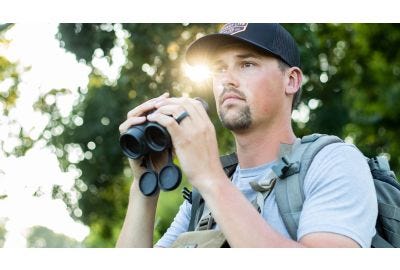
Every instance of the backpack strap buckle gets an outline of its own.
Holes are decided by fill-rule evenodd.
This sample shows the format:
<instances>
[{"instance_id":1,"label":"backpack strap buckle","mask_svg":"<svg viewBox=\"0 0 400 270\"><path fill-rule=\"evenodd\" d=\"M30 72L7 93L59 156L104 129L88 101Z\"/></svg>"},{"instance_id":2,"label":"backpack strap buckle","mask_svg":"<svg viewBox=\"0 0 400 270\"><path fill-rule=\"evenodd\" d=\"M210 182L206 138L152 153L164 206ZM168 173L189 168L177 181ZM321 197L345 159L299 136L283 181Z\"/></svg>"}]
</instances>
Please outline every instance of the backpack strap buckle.
<instances>
[{"instance_id":1,"label":"backpack strap buckle","mask_svg":"<svg viewBox=\"0 0 400 270\"><path fill-rule=\"evenodd\" d=\"M261 215L265 214L264 213L264 204L266 199L270 194L275 184L276 178L275 172L271 171L267 175L266 179L263 179L259 181L252 181L249 183L252 189L257 192L256 198L252 202L252 204Z\"/></svg>"},{"instance_id":2,"label":"backpack strap buckle","mask_svg":"<svg viewBox=\"0 0 400 270\"><path fill-rule=\"evenodd\" d=\"M214 226L215 222L214 218L212 217L211 212L210 213L201 219L198 224L196 228L196 231L209 230Z\"/></svg>"},{"instance_id":3,"label":"backpack strap buckle","mask_svg":"<svg viewBox=\"0 0 400 270\"><path fill-rule=\"evenodd\" d=\"M280 162L276 165L273 166L272 169L279 178L282 179L286 178L297 173L299 173L300 169L300 163L298 162L290 162L287 157L288 156L285 156L281 158Z\"/></svg>"},{"instance_id":4,"label":"backpack strap buckle","mask_svg":"<svg viewBox=\"0 0 400 270\"><path fill-rule=\"evenodd\" d=\"M374 157L368 160L368 164L369 164L371 170L377 170L390 171L390 167L387 158L383 156L377 156L379 157Z\"/></svg>"}]
</instances>

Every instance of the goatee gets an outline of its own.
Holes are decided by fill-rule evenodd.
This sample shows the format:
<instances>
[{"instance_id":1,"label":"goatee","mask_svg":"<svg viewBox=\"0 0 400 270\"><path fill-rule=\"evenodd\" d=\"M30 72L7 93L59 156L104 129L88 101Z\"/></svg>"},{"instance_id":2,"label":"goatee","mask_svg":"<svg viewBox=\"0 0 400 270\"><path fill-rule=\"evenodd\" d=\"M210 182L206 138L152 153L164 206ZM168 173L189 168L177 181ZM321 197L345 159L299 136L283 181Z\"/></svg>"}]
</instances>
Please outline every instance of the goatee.
<instances>
[{"instance_id":1,"label":"goatee","mask_svg":"<svg viewBox=\"0 0 400 270\"><path fill-rule=\"evenodd\" d=\"M251 126L252 122L251 114L249 106L245 105L247 106L241 107L237 113L237 117L229 119L229 117L227 117L227 111L221 110L219 114L220 119L223 126L230 130L235 131L243 130L248 128Z\"/></svg>"}]
</instances>

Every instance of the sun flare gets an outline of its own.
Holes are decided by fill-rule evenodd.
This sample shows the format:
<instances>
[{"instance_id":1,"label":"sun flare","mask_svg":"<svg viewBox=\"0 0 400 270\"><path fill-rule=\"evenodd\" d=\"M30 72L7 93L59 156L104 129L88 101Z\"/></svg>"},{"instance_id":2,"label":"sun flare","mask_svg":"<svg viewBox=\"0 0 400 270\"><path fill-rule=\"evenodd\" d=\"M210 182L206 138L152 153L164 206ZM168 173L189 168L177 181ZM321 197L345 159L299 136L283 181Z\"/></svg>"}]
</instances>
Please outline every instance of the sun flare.
<instances>
[{"instance_id":1,"label":"sun flare","mask_svg":"<svg viewBox=\"0 0 400 270\"><path fill-rule=\"evenodd\" d=\"M198 65L192 66L185 64L184 63L183 69L186 76L193 81L197 83L199 83L204 82L210 78L211 73L209 68L205 65Z\"/></svg>"}]
</instances>

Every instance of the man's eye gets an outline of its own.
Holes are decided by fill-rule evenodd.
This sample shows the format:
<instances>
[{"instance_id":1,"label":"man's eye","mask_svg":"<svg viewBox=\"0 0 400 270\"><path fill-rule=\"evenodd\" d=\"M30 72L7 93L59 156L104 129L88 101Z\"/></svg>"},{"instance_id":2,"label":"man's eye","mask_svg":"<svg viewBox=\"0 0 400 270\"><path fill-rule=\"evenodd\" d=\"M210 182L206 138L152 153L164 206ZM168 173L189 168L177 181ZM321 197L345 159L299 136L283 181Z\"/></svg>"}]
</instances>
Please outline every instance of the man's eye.
<instances>
[{"instance_id":1,"label":"man's eye","mask_svg":"<svg viewBox=\"0 0 400 270\"><path fill-rule=\"evenodd\" d=\"M254 66L254 63L250 62L244 62L242 65L242 67L246 67L245 68Z\"/></svg>"}]
</instances>

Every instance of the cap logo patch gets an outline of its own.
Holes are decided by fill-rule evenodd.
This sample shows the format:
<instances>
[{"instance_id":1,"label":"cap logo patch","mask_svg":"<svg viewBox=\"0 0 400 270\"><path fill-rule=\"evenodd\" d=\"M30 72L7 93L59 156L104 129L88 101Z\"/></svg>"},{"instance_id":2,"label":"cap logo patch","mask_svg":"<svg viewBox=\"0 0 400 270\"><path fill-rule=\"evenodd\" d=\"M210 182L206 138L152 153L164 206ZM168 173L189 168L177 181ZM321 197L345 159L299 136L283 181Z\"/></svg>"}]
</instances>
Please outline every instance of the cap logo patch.
<instances>
[{"instance_id":1,"label":"cap logo patch","mask_svg":"<svg viewBox=\"0 0 400 270\"><path fill-rule=\"evenodd\" d=\"M221 34L226 34L233 35L246 30L248 23L228 23L230 24L225 24L223 28L220 31Z\"/></svg>"}]
</instances>

